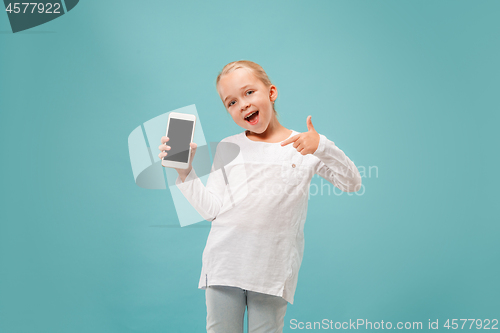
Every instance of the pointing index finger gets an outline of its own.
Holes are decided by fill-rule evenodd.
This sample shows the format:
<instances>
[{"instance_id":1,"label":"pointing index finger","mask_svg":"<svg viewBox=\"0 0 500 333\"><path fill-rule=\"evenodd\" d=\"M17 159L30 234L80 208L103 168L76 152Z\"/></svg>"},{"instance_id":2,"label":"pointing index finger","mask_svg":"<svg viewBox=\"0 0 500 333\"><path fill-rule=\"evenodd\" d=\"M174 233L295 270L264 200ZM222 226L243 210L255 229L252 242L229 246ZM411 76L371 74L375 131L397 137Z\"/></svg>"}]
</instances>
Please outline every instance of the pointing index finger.
<instances>
[{"instance_id":1,"label":"pointing index finger","mask_svg":"<svg viewBox=\"0 0 500 333\"><path fill-rule=\"evenodd\" d=\"M282 142L281 145L282 146L288 145L288 144L297 140L300 136L300 134L298 134L296 135L291 137Z\"/></svg>"}]
</instances>

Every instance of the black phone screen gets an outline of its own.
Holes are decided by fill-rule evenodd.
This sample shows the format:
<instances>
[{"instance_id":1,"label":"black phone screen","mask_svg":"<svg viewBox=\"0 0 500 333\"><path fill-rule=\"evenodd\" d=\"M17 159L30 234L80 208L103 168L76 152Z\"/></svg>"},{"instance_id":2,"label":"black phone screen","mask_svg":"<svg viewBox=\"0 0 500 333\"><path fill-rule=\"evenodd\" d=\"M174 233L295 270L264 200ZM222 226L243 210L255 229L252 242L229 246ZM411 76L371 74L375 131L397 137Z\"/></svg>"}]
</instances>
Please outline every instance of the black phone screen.
<instances>
[{"instance_id":1,"label":"black phone screen","mask_svg":"<svg viewBox=\"0 0 500 333\"><path fill-rule=\"evenodd\" d=\"M167 135L169 139L166 144L172 148L166 152L169 153L162 159L170 161L182 162L186 163L188 162L190 145L194 122L187 120L171 118L169 124Z\"/></svg>"}]
</instances>

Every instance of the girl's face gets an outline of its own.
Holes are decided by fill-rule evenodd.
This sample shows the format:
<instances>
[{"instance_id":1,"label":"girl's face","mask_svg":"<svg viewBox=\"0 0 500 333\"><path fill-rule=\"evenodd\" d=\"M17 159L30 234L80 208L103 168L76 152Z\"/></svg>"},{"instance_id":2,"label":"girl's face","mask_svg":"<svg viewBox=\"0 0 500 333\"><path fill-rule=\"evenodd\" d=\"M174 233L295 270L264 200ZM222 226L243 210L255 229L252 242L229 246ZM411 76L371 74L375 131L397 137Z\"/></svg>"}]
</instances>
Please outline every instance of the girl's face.
<instances>
[{"instance_id":1,"label":"girl's face","mask_svg":"<svg viewBox=\"0 0 500 333\"><path fill-rule=\"evenodd\" d=\"M255 133L263 133L267 128L273 117L275 117L272 103L277 99L277 88L273 85L267 87L249 70L245 68L239 68L221 77L219 83L218 88L219 94L226 108L231 115L236 124L243 128Z\"/></svg>"}]
</instances>

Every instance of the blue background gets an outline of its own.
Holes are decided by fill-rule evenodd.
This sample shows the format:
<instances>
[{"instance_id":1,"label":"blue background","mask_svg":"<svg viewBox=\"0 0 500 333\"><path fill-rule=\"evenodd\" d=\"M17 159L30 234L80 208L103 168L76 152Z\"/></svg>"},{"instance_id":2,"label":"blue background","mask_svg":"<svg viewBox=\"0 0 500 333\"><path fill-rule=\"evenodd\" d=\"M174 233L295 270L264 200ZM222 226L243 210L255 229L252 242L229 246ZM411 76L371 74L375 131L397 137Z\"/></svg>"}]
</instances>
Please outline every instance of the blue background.
<instances>
[{"instance_id":1,"label":"blue background","mask_svg":"<svg viewBox=\"0 0 500 333\"><path fill-rule=\"evenodd\" d=\"M375 322L421 321L426 329L429 318L442 326L447 318L500 318L499 218L497 189L500 56L500 1L327 1L182 2L152 1L82 1L68 14L29 31L12 34L6 13L0 13L0 128L2 156L0 255L0 332L203 332L206 316L204 292L197 289L203 250L209 230L206 226L180 228L169 191L141 189L134 183L126 140L133 129L153 117L195 103L208 141L216 141L242 131L225 111L215 89L215 77L227 62L246 58L262 65L280 91L276 106L283 126L299 131L307 131L306 118L309 114L317 131L336 143L359 167L377 166L378 173L364 176L364 194L311 196L305 231L305 250L294 305L288 305L284 332L290 332L290 320L306 321L364 319Z\"/></svg>"}]
</instances>

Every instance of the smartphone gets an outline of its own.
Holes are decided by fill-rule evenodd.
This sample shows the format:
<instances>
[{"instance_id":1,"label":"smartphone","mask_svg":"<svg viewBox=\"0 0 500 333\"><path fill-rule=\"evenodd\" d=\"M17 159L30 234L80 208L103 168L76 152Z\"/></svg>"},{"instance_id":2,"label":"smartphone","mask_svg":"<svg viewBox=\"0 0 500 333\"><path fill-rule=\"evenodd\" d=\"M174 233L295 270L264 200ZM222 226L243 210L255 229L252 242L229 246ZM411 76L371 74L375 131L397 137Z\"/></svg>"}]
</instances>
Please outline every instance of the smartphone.
<instances>
[{"instance_id":1,"label":"smartphone","mask_svg":"<svg viewBox=\"0 0 500 333\"><path fill-rule=\"evenodd\" d=\"M193 139L196 121L196 115L172 112L169 115L168 119L166 135L169 139L166 144L172 148L167 151L167 155L162 160L162 166L181 169L188 169L191 152L190 144Z\"/></svg>"}]
</instances>

